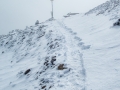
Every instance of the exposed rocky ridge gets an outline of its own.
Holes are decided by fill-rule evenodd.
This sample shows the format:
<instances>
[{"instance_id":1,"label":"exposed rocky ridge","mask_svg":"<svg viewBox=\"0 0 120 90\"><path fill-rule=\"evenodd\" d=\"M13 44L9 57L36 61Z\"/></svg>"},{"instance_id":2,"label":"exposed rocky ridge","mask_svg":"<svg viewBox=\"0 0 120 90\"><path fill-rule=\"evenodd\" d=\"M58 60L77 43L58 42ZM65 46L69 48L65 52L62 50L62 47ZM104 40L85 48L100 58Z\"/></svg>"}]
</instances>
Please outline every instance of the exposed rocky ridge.
<instances>
[{"instance_id":1,"label":"exposed rocky ridge","mask_svg":"<svg viewBox=\"0 0 120 90\"><path fill-rule=\"evenodd\" d=\"M5 59L7 63L7 60L10 64L6 66L12 69L15 73L12 78L12 81L11 79L7 79L6 86L1 86L1 90L9 90L10 88L13 90L56 90L56 88L60 89L71 90L75 89L76 90L85 90L85 73L84 64L82 58L82 54L79 52L82 50L88 49L91 47L88 45L86 46L79 37L77 37L75 32L74 32L63 24L55 20L56 21L47 21L43 24L38 24L34 26L28 27L24 30L16 30L11 32L7 35L4 35L0 37L0 56L2 57L8 53L12 53L11 57L9 59ZM4 74L5 76L5 72L2 72L3 71L7 69L1 68L2 76ZM8 72L10 75L12 74ZM74 82L70 82L73 81L74 79ZM74 48L74 49L71 48L75 47Z\"/></svg>"},{"instance_id":2,"label":"exposed rocky ridge","mask_svg":"<svg viewBox=\"0 0 120 90\"><path fill-rule=\"evenodd\" d=\"M112 14L111 16L113 15L114 18L117 18L120 17L119 15L119 11L120 11L119 8L120 8L120 0L111 0L104 3L96 7L86 13L85 13L85 15L89 15L89 14L101 15L101 14L108 15ZM113 13L114 12L114 14ZM115 15L115 16L114 16Z\"/></svg>"}]
</instances>

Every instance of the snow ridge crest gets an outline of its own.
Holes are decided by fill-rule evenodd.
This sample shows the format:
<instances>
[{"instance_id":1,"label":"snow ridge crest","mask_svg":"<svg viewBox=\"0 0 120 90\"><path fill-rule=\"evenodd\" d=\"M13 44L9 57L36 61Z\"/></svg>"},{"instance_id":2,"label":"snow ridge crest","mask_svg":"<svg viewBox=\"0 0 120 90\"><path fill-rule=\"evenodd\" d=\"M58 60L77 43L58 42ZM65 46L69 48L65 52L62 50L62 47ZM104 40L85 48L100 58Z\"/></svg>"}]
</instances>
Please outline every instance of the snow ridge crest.
<instances>
[{"instance_id":1,"label":"snow ridge crest","mask_svg":"<svg viewBox=\"0 0 120 90\"><path fill-rule=\"evenodd\" d=\"M120 4L120 0L109 0L111 1L106 1L106 2L96 7L91 10L90 10L86 13L85 14L85 15L92 14L97 14L95 15L103 14L107 14L111 12L113 10L117 8L119 8Z\"/></svg>"}]
</instances>

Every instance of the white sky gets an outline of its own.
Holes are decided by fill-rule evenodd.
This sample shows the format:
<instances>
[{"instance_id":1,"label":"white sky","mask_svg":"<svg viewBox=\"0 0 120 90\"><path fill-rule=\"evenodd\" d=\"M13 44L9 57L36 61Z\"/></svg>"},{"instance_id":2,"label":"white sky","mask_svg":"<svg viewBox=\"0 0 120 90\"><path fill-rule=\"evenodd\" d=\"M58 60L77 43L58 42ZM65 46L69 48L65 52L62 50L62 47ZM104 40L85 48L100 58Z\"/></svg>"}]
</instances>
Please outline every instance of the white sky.
<instances>
[{"instance_id":1,"label":"white sky","mask_svg":"<svg viewBox=\"0 0 120 90\"><path fill-rule=\"evenodd\" d=\"M17 29L23 29L27 26L29 26L33 25L36 21L37 20L39 20L39 22L42 22L46 20L51 17L51 13L50 15L51 9L51 4L50 0L0 0L0 35L5 34L7 34L9 31ZM60 18L64 15L65 15L70 12L81 13L86 12L95 7L107 1L108 0L54 0L54 17L56 18Z\"/></svg>"}]
</instances>

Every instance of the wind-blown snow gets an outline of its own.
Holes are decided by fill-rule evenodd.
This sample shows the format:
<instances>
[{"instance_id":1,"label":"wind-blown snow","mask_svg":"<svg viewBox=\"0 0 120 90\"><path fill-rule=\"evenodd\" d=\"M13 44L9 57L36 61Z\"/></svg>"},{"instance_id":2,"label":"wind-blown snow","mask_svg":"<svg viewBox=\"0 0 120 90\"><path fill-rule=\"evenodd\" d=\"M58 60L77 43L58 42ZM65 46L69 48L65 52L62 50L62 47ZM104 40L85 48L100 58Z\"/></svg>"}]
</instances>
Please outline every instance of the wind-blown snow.
<instances>
[{"instance_id":1,"label":"wind-blown snow","mask_svg":"<svg viewBox=\"0 0 120 90\"><path fill-rule=\"evenodd\" d=\"M56 21L47 21L43 24L42 24L35 26L30 27L23 31L21 30L17 30L9 33L9 35L5 36L1 36L0 44L1 48L0 60L1 64L0 75L1 83L0 81L1 89L4 90L11 90L9 89L16 90L31 90L35 89L54 90L58 89L73 90L79 90L79 89L83 90L86 88L85 84L86 76L83 59L82 60L82 55L81 50L87 49L91 48L89 47L91 46L82 44L81 40L78 36L77 38L76 33L72 32L72 30L64 26L63 26L61 22L54 20Z\"/></svg>"},{"instance_id":2,"label":"wind-blown snow","mask_svg":"<svg viewBox=\"0 0 120 90\"><path fill-rule=\"evenodd\" d=\"M119 17L119 13L116 14L115 11L118 10L119 12L119 5L109 12L103 13L96 16L96 11L99 10L98 6L94 12L94 8L91 12L84 14L70 15L70 17L64 18L60 20L56 20L48 21L34 26L28 27L24 30L16 30L11 32L7 35L3 36L0 36L0 90L120 90L120 38L119 40L120 32L120 26L113 26L113 23L116 22Z\"/></svg>"},{"instance_id":3,"label":"wind-blown snow","mask_svg":"<svg viewBox=\"0 0 120 90\"><path fill-rule=\"evenodd\" d=\"M63 22L66 26L71 27L71 29L77 32L78 36L80 36L84 42L85 43L91 45L91 49L82 51L83 55L84 64L86 71L86 76L87 90L120 90L120 38L119 40L120 34L120 26L113 26L113 23L117 21L117 20L115 17L115 16L119 17L116 13L115 15L113 20L111 14L114 14L114 11L110 14L106 16L102 15L96 16L92 14L86 15L79 15L71 17L68 18L63 20Z\"/></svg>"}]
</instances>

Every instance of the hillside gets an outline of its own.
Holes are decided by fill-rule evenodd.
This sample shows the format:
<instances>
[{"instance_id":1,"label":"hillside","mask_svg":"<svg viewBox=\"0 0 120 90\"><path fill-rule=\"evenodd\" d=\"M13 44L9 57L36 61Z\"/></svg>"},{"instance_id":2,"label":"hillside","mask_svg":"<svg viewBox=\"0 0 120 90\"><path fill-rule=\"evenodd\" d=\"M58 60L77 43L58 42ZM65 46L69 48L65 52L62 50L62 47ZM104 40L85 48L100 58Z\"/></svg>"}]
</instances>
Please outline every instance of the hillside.
<instances>
[{"instance_id":1,"label":"hillside","mask_svg":"<svg viewBox=\"0 0 120 90\"><path fill-rule=\"evenodd\" d=\"M11 32L7 35L6 36L2 36L0 40L0 69L0 81L1 79L0 86L1 90L34 90L32 89L37 90L41 89L46 90L56 90L56 88L61 90L62 89L69 90L76 89L85 89L85 78L86 78L85 74L84 63L83 63L81 50L87 49L91 48L89 47L91 46L82 44L80 38L76 36L76 33L75 33L61 25L60 22L56 21L46 21L45 23L28 28L25 30L18 30ZM83 45L81 46L77 45L79 44Z\"/></svg>"},{"instance_id":2,"label":"hillside","mask_svg":"<svg viewBox=\"0 0 120 90\"><path fill-rule=\"evenodd\" d=\"M120 54L119 56L120 50L120 26L113 26L113 24L120 18L119 14L120 10L119 9L120 7L119 0L111 0L95 8L84 14L71 15L67 17L60 20L45 21L44 23L39 24L28 27L24 30L16 30L11 32L7 35L0 36L0 90L120 90Z\"/></svg>"},{"instance_id":3,"label":"hillside","mask_svg":"<svg viewBox=\"0 0 120 90\"><path fill-rule=\"evenodd\" d=\"M71 17L61 20L64 24L65 25L69 27L76 32L77 32L77 35L83 40L85 44L89 44L91 47L90 49L82 51L84 64L86 71L86 80L87 90L119 90L120 88L120 54L119 56L120 50L120 38L119 40L120 34L120 26L113 26L114 23L117 22L120 17L120 7L119 0L111 0L91 10L84 15L79 15ZM112 10L110 10L112 7L110 9L110 6L106 7L108 10L103 10L106 8L102 7L109 3L111 6L115 6ZM115 2L118 2L116 6L115 4ZM100 12L104 12L105 13L100 13ZM110 11L108 12L109 9Z\"/></svg>"}]
</instances>

